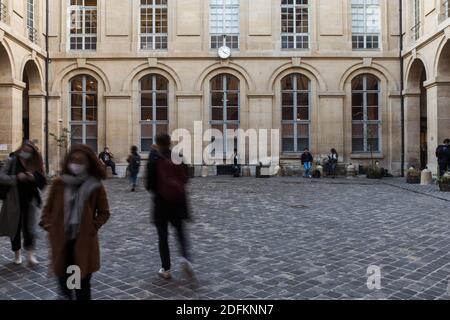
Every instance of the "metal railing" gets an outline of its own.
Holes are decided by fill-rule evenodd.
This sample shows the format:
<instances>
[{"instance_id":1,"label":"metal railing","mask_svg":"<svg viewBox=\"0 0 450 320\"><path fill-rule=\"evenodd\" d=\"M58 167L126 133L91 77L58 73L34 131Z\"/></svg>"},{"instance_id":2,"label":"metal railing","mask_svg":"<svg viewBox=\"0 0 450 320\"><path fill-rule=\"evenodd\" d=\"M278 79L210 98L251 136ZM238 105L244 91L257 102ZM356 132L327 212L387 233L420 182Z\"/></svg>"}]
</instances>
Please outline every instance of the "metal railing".
<instances>
[{"instance_id":1,"label":"metal railing","mask_svg":"<svg viewBox=\"0 0 450 320\"><path fill-rule=\"evenodd\" d=\"M417 24L410 29L411 39L412 42L414 42L418 40L420 38L421 34L421 22L418 22Z\"/></svg>"},{"instance_id":2,"label":"metal railing","mask_svg":"<svg viewBox=\"0 0 450 320\"><path fill-rule=\"evenodd\" d=\"M34 43L37 43L38 39L38 32L36 28L32 27L28 27L27 30L28 35L28 39Z\"/></svg>"},{"instance_id":3,"label":"metal railing","mask_svg":"<svg viewBox=\"0 0 450 320\"><path fill-rule=\"evenodd\" d=\"M6 4L2 2L0 2L0 21L4 21L4 23L7 19L8 14Z\"/></svg>"}]
</instances>

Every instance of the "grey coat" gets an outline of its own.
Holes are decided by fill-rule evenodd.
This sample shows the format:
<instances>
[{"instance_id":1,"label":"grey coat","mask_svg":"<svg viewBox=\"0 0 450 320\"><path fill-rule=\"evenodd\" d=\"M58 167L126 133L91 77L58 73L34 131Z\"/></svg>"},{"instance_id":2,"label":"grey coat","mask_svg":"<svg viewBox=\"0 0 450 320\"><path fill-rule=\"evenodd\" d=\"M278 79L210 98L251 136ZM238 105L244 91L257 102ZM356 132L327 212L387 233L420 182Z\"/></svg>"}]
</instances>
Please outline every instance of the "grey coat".
<instances>
[{"instance_id":1,"label":"grey coat","mask_svg":"<svg viewBox=\"0 0 450 320\"><path fill-rule=\"evenodd\" d=\"M12 238L16 235L20 219L20 207L17 182L15 172L15 161L10 158L5 163L0 172L0 184L11 186L10 187L5 200L0 211L0 236L6 236ZM33 201L29 207L29 223L28 228L29 232L35 235L37 228L37 219L40 209L37 204L37 201ZM12 165L13 170L9 176L9 170Z\"/></svg>"}]
</instances>

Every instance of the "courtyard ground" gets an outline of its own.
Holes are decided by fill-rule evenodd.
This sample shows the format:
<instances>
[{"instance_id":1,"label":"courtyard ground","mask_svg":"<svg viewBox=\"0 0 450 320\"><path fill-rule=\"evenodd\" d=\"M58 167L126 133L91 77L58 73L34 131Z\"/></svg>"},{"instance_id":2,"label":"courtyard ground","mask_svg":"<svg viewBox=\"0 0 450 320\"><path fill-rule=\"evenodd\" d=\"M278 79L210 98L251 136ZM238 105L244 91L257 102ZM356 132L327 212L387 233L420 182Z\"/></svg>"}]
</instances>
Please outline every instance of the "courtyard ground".
<instances>
[{"instance_id":1,"label":"courtyard ground","mask_svg":"<svg viewBox=\"0 0 450 320\"><path fill-rule=\"evenodd\" d=\"M169 281L159 279L156 273L160 266L155 227L150 224L150 195L141 188L138 193L129 193L126 180L115 179L106 181L111 209L111 218L101 231L102 269L93 276L93 299L449 299L450 261L450 196L439 192L436 186L407 186L403 179L393 178L375 182L364 179L309 180L291 177L266 179L246 178L210 177L193 179L189 187L193 220L188 226L194 264L198 277L198 284L189 281L180 270L178 252L175 239L171 236L171 247L173 259L173 279ZM47 265L48 248L45 234L40 231L38 243L38 255L42 263L34 268L12 265L9 239L0 238L0 299L58 299L56 281L48 276ZM381 289L369 290L367 286L367 268L373 264L381 269Z\"/></svg>"}]
</instances>

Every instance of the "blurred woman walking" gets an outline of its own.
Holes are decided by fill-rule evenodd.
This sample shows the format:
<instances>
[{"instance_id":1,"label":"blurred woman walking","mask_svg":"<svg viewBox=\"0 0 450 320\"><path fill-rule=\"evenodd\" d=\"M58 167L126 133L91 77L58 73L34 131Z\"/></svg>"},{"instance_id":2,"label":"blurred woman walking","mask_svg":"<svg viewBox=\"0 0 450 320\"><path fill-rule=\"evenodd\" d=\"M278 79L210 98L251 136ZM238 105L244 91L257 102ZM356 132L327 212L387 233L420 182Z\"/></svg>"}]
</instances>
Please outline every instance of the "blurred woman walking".
<instances>
[{"instance_id":1,"label":"blurred woman walking","mask_svg":"<svg viewBox=\"0 0 450 320\"><path fill-rule=\"evenodd\" d=\"M32 266L39 263L35 255L37 221L42 202L40 192L46 186L46 179L44 172L43 159L37 147L30 141L25 140L17 151L10 155L5 164L0 172L0 184L2 187L2 192L3 205L0 214L0 236L10 236L12 249L15 255L14 259L14 263L18 265L22 263L21 251L22 247L21 233L23 236L23 246L27 252L28 264Z\"/></svg>"},{"instance_id":2,"label":"blurred woman walking","mask_svg":"<svg viewBox=\"0 0 450 320\"><path fill-rule=\"evenodd\" d=\"M62 293L66 298L71 299L74 291L77 300L91 300L91 280L92 274L100 269L100 255L98 233L99 229L106 223L110 216L109 208L106 191L101 181L106 178L106 170L90 147L83 145L74 145L70 150L63 161L61 175L53 180L40 224L49 234L51 250L51 266L58 279ZM71 275L67 273L69 266L78 266L80 274L80 285L77 289L69 286L68 280Z\"/></svg>"},{"instance_id":3,"label":"blurred woman walking","mask_svg":"<svg viewBox=\"0 0 450 320\"><path fill-rule=\"evenodd\" d=\"M141 162L141 158L139 154L138 155L138 150L137 146L132 146L131 149L131 154L128 156L127 161L129 165L128 166L128 170L130 182L132 186L131 192L135 192L136 190L138 174L139 174Z\"/></svg>"}]
</instances>

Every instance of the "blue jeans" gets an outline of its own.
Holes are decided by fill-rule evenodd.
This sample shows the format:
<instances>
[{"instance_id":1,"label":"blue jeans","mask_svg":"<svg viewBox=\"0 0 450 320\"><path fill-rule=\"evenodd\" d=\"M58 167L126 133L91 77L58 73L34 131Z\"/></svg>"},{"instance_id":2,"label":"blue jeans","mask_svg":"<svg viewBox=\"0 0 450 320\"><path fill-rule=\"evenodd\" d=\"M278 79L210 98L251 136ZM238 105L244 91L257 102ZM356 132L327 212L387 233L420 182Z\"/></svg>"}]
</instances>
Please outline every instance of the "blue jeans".
<instances>
[{"instance_id":1,"label":"blue jeans","mask_svg":"<svg viewBox=\"0 0 450 320\"><path fill-rule=\"evenodd\" d=\"M306 177L310 177L312 176L311 173L312 164L311 162L307 162L303 164L303 165L305 172L304 176Z\"/></svg>"},{"instance_id":2,"label":"blue jeans","mask_svg":"<svg viewBox=\"0 0 450 320\"><path fill-rule=\"evenodd\" d=\"M137 172L136 174L131 174L130 172L129 179L130 183L134 186L138 185L137 184L137 180L138 176Z\"/></svg>"}]
</instances>

